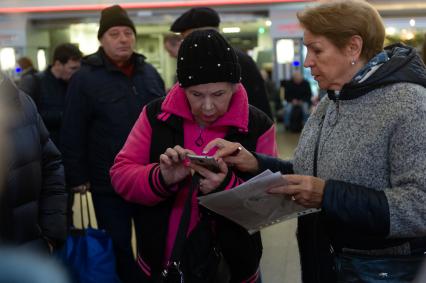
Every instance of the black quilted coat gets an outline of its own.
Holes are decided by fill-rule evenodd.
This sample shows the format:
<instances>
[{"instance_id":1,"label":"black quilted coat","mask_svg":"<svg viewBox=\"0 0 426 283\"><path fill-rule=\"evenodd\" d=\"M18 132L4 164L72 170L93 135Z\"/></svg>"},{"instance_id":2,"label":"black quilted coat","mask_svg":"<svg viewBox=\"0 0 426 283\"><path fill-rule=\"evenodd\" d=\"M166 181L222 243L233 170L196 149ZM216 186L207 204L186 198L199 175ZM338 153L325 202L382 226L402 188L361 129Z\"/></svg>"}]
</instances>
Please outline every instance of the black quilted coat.
<instances>
[{"instance_id":1,"label":"black quilted coat","mask_svg":"<svg viewBox=\"0 0 426 283\"><path fill-rule=\"evenodd\" d=\"M0 241L13 244L47 248L46 241L50 242L54 245L58 245L64 241L66 236L66 226L67 196L64 183L64 174L61 156L58 150L52 142L32 99L17 88L8 78L0 73L0 106L8 109L7 114L6 134L1 136L7 141L6 154L1 156L5 179L0 184Z\"/></svg>"}]
</instances>

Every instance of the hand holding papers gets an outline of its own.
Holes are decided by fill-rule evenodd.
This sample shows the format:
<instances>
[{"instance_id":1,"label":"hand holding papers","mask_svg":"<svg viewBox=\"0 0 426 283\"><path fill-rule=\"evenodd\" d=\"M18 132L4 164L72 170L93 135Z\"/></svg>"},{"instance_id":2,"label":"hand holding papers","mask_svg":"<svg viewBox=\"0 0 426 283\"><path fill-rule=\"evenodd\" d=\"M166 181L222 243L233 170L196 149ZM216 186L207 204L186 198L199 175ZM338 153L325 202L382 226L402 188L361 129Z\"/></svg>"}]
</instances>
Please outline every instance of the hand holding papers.
<instances>
[{"instance_id":1,"label":"hand holding papers","mask_svg":"<svg viewBox=\"0 0 426 283\"><path fill-rule=\"evenodd\" d=\"M267 193L267 189L284 183L283 179L280 172L273 173L269 170L267 170L233 189L199 197L200 204L213 211L226 217L247 229L250 234L269 226L295 217L318 211L321 209L306 208L296 203L290 199L281 195L275 195Z\"/></svg>"}]
</instances>

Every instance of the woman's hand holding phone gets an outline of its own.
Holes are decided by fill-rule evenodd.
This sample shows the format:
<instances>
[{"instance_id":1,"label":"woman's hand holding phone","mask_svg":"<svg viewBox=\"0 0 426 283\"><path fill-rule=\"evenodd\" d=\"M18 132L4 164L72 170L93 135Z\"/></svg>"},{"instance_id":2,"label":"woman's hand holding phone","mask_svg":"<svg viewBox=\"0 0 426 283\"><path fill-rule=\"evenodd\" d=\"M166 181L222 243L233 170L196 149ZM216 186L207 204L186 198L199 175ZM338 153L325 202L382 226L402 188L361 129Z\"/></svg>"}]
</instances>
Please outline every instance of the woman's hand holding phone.
<instances>
[{"instance_id":1,"label":"woman's hand holding phone","mask_svg":"<svg viewBox=\"0 0 426 283\"><path fill-rule=\"evenodd\" d=\"M160 169L164 180L167 185L171 185L179 182L186 178L191 172L191 168L184 162L187 158L187 154L193 154L193 152L187 149L185 149L178 145L172 148L168 148L164 153L160 155Z\"/></svg>"},{"instance_id":2,"label":"woman's hand holding phone","mask_svg":"<svg viewBox=\"0 0 426 283\"><path fill-rule=\"evenodd\" d=\"M220 169L217 160L212 156L200 155L188 154L187 156L190 162L194 164L199 165L215 173L219 173L220 171Z\"/></svg>"},{"instance_id":3,"label":"woman's hand holding phone","mask_svg":"<svg viewBox=\"0 0 426 283\"><path fill-rule=\"evenodd\" d=\"M191 162L189 166L202 176L202 178L200 181L200 190L203 194L207 194L215 190L222 183L226 176L228 172L228 168L225 162L220 158L217 159L213 157L207 156L198 156L189 154L188 157Z\"/></svg>"}]
</instances>

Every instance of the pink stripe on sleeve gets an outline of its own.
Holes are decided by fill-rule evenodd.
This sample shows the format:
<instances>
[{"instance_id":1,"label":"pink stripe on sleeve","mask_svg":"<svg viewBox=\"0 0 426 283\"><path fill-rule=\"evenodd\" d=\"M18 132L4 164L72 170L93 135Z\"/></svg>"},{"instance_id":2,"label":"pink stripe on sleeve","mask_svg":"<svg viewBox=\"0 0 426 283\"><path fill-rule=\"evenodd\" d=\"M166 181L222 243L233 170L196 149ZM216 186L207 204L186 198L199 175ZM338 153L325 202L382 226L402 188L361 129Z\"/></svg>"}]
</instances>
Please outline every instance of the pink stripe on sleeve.
<instances>
[{"instance_id":1,"label":"pink stripe on sleeve","mask_svg":"<svg viewBox=\"0 0 426 283\"><path fill-rule=\"evenodd\" d=\"M259 278L260 273L260 269L258 269L252 276L247 279L242 281L241 283L253 283L257 282L257 281Z\"/></svg>"},{"instance_id":2,"label":"pink stripe on sleeve","mask_svg":"<svg viewBox=\"0 0 426 283\"><path fill-rule=\"evenodd\" d=\"M151 270L149 266L143 261L142 257L138 254L137 258L137 262L139 266L145 274L149 277L151 277Z\"/></svg>"}]
</instances>

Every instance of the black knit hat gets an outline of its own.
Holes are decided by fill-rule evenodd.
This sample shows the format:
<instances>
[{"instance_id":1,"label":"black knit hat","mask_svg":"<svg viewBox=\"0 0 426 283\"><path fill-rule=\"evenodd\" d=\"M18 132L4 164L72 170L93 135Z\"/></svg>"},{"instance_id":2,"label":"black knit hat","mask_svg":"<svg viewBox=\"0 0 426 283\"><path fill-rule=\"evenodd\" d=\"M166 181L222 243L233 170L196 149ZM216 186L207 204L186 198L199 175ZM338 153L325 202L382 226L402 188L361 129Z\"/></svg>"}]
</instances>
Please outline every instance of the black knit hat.
<instances>
[{"instance_id":1,"label":"black knit hat","mask_svg":"<svg viewBox=\"0 0 426 283\"><path fill-rule=\"evenodd\" d=\"M100 39L105 32L112 27L119 26L126 26L131 28L136 35L136 30L134 24L130 18L125 10L118 5L113 5L102 10L101 15L98 33L98 39Z\"/></svg>"},{"instance_id":2,"label":"black knit hat","mask_svg":"<svg viewBox=\"0 0 426 283\"><path fill-rule=\"evenodd\" d=\"M219 27L220 22L220 18L217 12L211 8L205 7L197 7L191 9L187 11L178 18L175 21L172 25L170 29L173 32L183 32L189 29L199 28L204 27Z\"/></svg>"},{"instance_id":3,"label":"black knit hat","mask_svg":"<svg viewBox=\"0 0 426 283\"><path fill-rule=\"evenodd\" d=\"M241 78L240 66L234 50L226 40L215 30L197 30L188 35L183 41L179 49L177 67L177 75L180 86L185 87L201 84L220 82L225 82L236 83L240 82Z\"/></svg>"}]
</instances>

